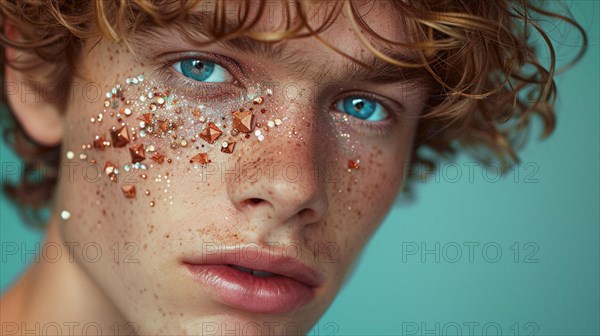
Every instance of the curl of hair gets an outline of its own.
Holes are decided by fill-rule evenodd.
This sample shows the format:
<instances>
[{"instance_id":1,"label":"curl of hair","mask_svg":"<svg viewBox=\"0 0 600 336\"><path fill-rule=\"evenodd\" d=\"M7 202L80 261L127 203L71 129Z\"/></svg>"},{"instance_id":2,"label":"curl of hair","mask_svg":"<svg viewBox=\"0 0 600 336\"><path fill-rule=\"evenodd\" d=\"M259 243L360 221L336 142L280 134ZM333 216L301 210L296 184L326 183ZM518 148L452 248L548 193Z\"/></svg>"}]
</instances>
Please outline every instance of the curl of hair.
<instances>
[{"instance_id":1,"label":"curl of hair","mask_svg":"<svg viewBox=\"0 0 600 336\"><path fill-rule=\"evenodd\" d=\"M459 149L469 151L485 164L497 160L506 168L518 161L517 150L524 143L532 118L541 118L544 138L555 128L555 110L556 88L553 77L557 73L553 42L539 24L542 17L565 22L578 30L582 38L581 48L571 64L581 58L587 46L587 37L580 25L568 16L547 11L531 0L401 0L389 2L402 18L398 20L403 27L407 41L391 41L373 31L360 13L360 7L352 1L327 2L328 11L318 27L311 26L307 2L280 0L278 6L284 10L286 19L278 30L266 32L254 29L265 11L267 1L249 2L182 0L2 0L0 4L0 25L5 28L8 23L18 31L20 37L17 41L0 32L0 51L5 65L4 48L24 50L38 58L40 64L53 64L50 77L70 80L85 43L103 38L112 41L127 44L133 32L147 25L177 27L178 20L185 20L188 12L198 5L213 9L209 18L208 32L215 40L245 37L267 42L272 42L301 37L312 36L346 57L359 62L319 36L339 15L346 15L358 39L376 56L396 66L426 68L434 83L427 102L426 111L419 122L412 159L412 166L425 165L430 169L435 167L436 160L453 157ZM25 163L24 176L36 165L55 165L59 161L57 148L45 148L31 142L16 122L6 135L14 139L11 143ZM40 208L48 203L57 176L48 176L40 181L30 181L23 177L18 185L5 185L5 191L23 207ZM391 58L381 51L381 47L407 49L417 56L418 62L405 63ZM546 66L539 60L531 34L541 37L541 46L549 50L550 58ZM237 25L231 26L226 16L229 6L237 6ZM19 69L31 69L37 64L6 64Z\"/></svg>"}]
</instances>

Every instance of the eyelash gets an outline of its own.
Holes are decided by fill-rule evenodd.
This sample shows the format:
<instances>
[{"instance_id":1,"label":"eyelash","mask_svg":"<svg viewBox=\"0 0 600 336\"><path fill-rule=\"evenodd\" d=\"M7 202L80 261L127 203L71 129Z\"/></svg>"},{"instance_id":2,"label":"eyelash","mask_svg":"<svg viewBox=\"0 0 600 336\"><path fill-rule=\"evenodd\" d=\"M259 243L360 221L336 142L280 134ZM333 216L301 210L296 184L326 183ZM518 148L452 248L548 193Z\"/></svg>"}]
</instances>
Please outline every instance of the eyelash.
<instances>
[{"instance_id":1,"label":"eyelash","mask_svg":"<svg viewBox=\"0 0 600 336\"><path fill-rule=\"evenodd\" d=\"M336 105L339 100L354 96L358 96L373 100L380 104L389 114L388 118L382 121L376 122L368 122L352 116L348 116L349 123L360 133L366 135L386 136L392 133L394 126L399 120L402 109L401 105L396 107L392 106L397 104L388 101L382 97L369 92L365 92L349 91L337 97L334 100L330 108L334 113L346 114L342 111L339 111L336 107Z\"/></svg>"},{"instance_id":2,"label":"eyelash","mask_svg":"<svg viewBox=\"0 0 600 336\"><path fill-rule=\"evenodd\" d=\"M237 90L245 88L244 82L240 79L245 72L239 63L232 59L223 55L191 52L185 52L179 53L175 56L166 55L162 55L161 64L156 69L160 79L169 86L173 87L184 88L184 91L200 88L207 90L215 89L222 92L224 85ZM190 79L177 72L173 69L173 65L178 62L182 61L188 59L199 59L212 62L224 68L230 73L235 82L227 83L223 83L201 82Z\"/></svg>"},{"instance_id":3,"label":"eyelash","mask_svg":"<svg viewBox=\"0 0 600 336\"><path fill-rule=\"evenodd\" d=\"M245 74L244 68L235 60L225 56L216 54L189 52L179 53L175 56L166 55L157 69L158 76L167 86L184 88L184 92L189 90L196 93L198 88L202 88L205 91L216 90L215 95L209 94L206 99L219 97L223 91L223 86L226 85L236 90L243 89L245 86L240 78ZM355 117L349 116L348 120L352 127L360 133L366 135L385 136L391 134L393 127L399 120L399 115L402 110L401 105L396 107L392 106L399 104L394 102L388 102L387 99L369 92L365 92L349 91L337 97L329 108L335 113L345 114L337 109L336 105L339 100L347 98L351 96L360 96L377 102L390 114L386 120L377 122L367 122ZM235 81L232 83L219 83L201 82L189 79L174 70L172 66L176 63L191 58L200 59L216 63L229 71Z\"/></svg>"}]
</instances>

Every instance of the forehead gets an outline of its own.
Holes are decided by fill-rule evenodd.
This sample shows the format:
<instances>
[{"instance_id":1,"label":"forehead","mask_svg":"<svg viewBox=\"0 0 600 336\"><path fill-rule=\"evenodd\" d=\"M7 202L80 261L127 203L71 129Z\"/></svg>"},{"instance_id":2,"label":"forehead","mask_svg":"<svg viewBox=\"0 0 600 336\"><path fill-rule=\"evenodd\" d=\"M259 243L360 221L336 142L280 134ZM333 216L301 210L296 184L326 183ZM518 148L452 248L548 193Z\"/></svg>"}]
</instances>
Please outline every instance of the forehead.
<instances>
[{"instance_id":1,"label":"forehead","mask_svg":"<svg viewBox=\"0 0 600 336\"><path fill-rule=\"evenodd\" d=\"M331 52L333 48L353 56L361 57L360 52L367 54L361 37L380 48L392 49L392 45L381 43L385 39L392 41L406 42L402 26L402 14L392 1L375 1L371 0L349 1L334 1L330 0L286 2L250 0L248 1L202 1L188 10L182 18L171 25L195 42L237 39L244 37L263 42L263 49L288 49L289 53L299 54ZM319 38L307 38L316 34ZM146 27L152 30L156 27Z\"/></svg>"},{"instance_id":2,"label":"forehead","mask_svg":"<svg viewBox=\"0 0 600 336\"><path fill-rule=\"evenodd\" d=\"M355 80L379 83L387 83L417 79L426 79L427 75L422 68L414 67L407 68L394 66L370 50L365 43L376 49L387 58L407 63L416 63L414 55L407 50L383 41L406 42L403 26L403 15L392 1L312 1L286 2L260 1L248 1L202 2L187 10L184 14L166 25L157 25L150 22L140 25L134 37L141 52L160 49L186 49L214 45L228 52L230 56L249 55L281 69L287 69L289 74L295 77L320 81Z\"/></svg>"},{"instance_id":3,"label":"forehead","mask_svg":"<svg viewBox=\"0 0 600 336\"><path fill-rule=\"evenodd\" d=\"M326 23L331 23L332 19L338 24L344 23L349 24L349 16L354 16L358 21L362 20L372 29L380 33L396 33L400 32L394 27L400 27L402 13L393 0L356 0L352 1L326 0L273 1L269 0L227 0L225 1L201 1L189 10L189 14L197 14L204 15L208 23L215 23L215 18L224 18L229 22L234 23L242 21L249 22L257 21L255 27L257 31L280 31L283 25L287 24L292 27L303 21L310 25L314 30Z\"/></svg>"}]
</instances>

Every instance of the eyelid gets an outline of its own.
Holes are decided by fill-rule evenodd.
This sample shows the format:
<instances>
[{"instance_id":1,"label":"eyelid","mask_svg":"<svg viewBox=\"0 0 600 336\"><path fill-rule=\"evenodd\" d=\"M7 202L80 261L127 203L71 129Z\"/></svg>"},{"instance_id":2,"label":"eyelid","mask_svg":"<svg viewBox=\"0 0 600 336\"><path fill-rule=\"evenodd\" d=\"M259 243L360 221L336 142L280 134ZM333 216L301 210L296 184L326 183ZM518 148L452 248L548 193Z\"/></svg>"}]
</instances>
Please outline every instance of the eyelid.
<instances>
[{"instance_id":1,"label":"eyelid","mask_svg":"<svg viewBox=\"0 0 600 336\"><path fill-rule=\"evenodd\" d=\"M157 57L160 63L169 63L161 68L171 67L175 63L190 59L195 59L213 62L222 67L231 74L235 81L234 83L229 83L235 85L248 83L244 79L246 76L246 72L243 66L233 58L224 55L206 52L190 51L184 51L180 52L172 52L160 54ZM203 83L207 85L214 84L222 84L220 83Z\"/></svg>"},{"instance_id":2,"label":"eyelid","mask_svg":"<svg viewBox=\"0 0 600 336\"><path fill-rule=\"evenodd\" d=\"M389 115L389 119L398 119L401 115L405 108L403 104L392 99L382 96L366 91L361 91L353 90L351 91L345 91L337 95L333 102L332 108L337 110L336 105L339 100L355 96L359 97L363 97L367 99L373 100L380 104L387 111Z\"/></svg>"},{"instance_id":3,"label":"eyelid","mask_svg":"<svg viewBox=\"0 0 600 336\"><path fill-rule=\"evenodd\" d=\"M387 111L388 115L386 119L379 121L370 121L362 120L358 118L350 116L347 121L352 128L359 134L366 136L386 137L391 135L395 130L397 125L402 123L402 117L405 110L404 105L395 100L366 91L354 90L348 90L335 95L335 98L331 106L331 110L341 114L346 114L342 111L339 111L336 106L338 101L351 97L356 96L362 97L376 101L379 104Z\"/></svg>"}]
</instances>

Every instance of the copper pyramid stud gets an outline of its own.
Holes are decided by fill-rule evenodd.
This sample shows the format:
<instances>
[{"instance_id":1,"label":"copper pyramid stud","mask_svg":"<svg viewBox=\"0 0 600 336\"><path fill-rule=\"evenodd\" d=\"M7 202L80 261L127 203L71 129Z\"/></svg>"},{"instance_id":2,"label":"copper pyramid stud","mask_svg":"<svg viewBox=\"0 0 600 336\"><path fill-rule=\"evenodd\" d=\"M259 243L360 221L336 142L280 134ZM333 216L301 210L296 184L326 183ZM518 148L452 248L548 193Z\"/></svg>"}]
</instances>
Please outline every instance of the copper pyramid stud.
<instances>
[{"instance_id":1,"label":"copper pyramid stud","mask_svg":"<svg viewBox=\"0 0 600 336\"><path fill-rule=\"evenodd\" d=\"M112 162L108 161L105 164L104 173L108 176L111 181L116 182L118 181L118 175L117 177L118 171L118 169Z\"/></svg>"},{"instance_id":2,"label":"copper pyramid stud","mask_svg":"<svg viewBox=\"0 0 600 336\"><path fill-rule=\"evenodd\" d=\"M158 127L160 128L162 132L167 132L169 130L170 124L168 120L159 120L157 123Z\"/></svg>"},{"instance_id":3,"label":"copper pyramid stud","mask_svg":"<svg viewBox=\"0 0 600 336\"><path fill-rule=\"evenodd\" d=\"M127 129L126 126L121 126L123 127L117 128L113 127L110 132L112 140L113 147L123 147L127 145L130 141L130 137Z\"/></svg>"},{"instance_id":4,"label":"copper pyramid stud","mask_svg":"<svg viewBox=\"0 0 600 336\"><path fill-rule=\"evenodd\" d=\"M136 196L136 190L135 186L131 185L125 185L121 187L121 189L125 198L135 198Z\"/></svg>"},{"instance_id":5,"label":"copper pyramid stud","mask_svg":"<svg viewBox=\"0 0 600 336\"><path fill-rule=\"evenodd\" d=\"M129 151L131 156L132 163L136 163L145 160L145 150L143 144L138 144L129 147Z\"/></svg>"},{"instance_id":6,"label":"copper pyramid stud","mask_svg":"<svg viewBox=\"0 0 600 336\"><path fill-rule=\"evenodd\" d=\"M199 134L200 137L206 141L211 144L213 144L216 140L222 133L222 132L213 122L209 122L204 130L200 133Z\"/></svg>"},{"instance_id":7,"label":"copper pyramid stud","mask_svg":"<svg viewBox=\"0 0 600 336\"><path fill-rule=\"evenodd\" d=\"M206 164L210 162L210 160L208 160L208 156L207 153L200 153L190 159L190 163L195 163Z\"/></svg>"},{"instance_id":8,"label":"copper pyramid stud","mask_svg":"<svg viewBox=\"0 0 600 336\"><path fill-rule=\"evenodd\" d=\"M106 146L105 145L105 138L101 136L97 136L94 138L93 145L94 148L103 150Z\"/></svg>"},{"instance_id":9,"label":"copper pyramid stud","mask_svg":"<svg viewBox=\"0 0 600 336\"><path fill-rule=\"evenodd\" d=\"M150 113L146 113L136 119L144 122L144 123L148 125L152 123L154 114Z\"/></svg>"},{"instance_id":10,"label":"copper pyramid stud","mask_svg":"<svg viewBox=\"0 0 600 336\"><path fill-rule=\"evenodd\" d=\"M250 111L237 111L233 113L233 127L240 132L245 133L249 133L253 131L254 125L254 114Z\"/></svg>"},{"instance_id":11,"label":"copper pyramid stud","mask_svg":"<svg viewBox=\"0 0 600 336\"><path fill-rule=\"evenodd\" d=\"M221 148L221 152L228 153L226 154L231 154L234 150L236 143L237 142L224 142Z\"/></svg>"},{"instance_id":12,"label":"copper pyramid stud","mask_svg":"<svg viewBox=\"0 0 600 336\"><path fill-rule=\"evenodd\" d=\"M161 154L157 152L150 158L155 162L161 164L164 162L164 155Z\"/></svg>"}]
</instances>

